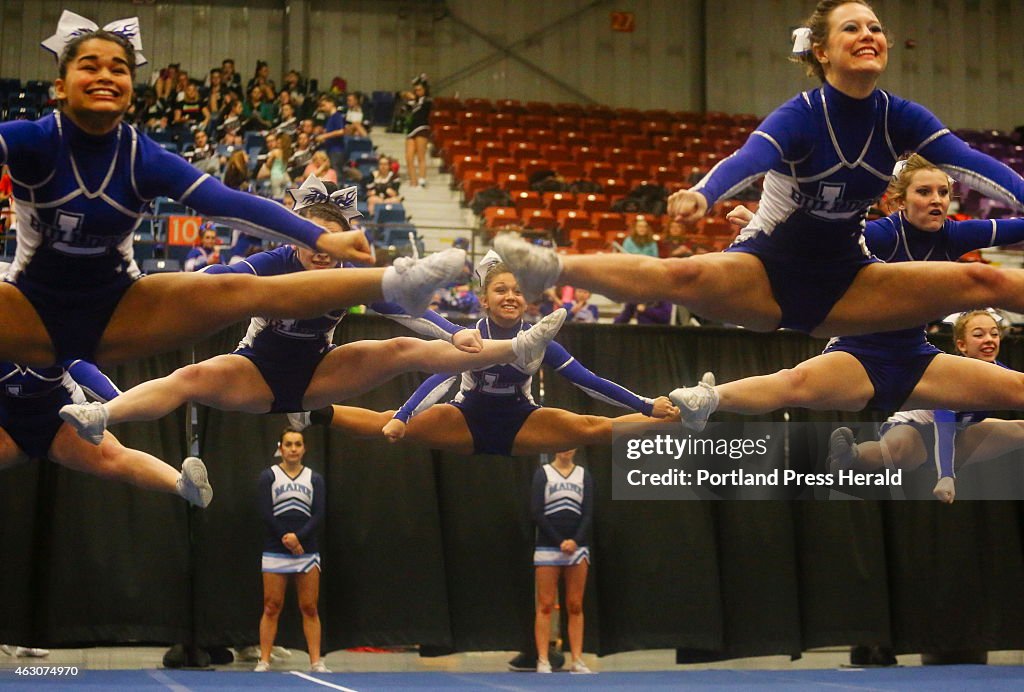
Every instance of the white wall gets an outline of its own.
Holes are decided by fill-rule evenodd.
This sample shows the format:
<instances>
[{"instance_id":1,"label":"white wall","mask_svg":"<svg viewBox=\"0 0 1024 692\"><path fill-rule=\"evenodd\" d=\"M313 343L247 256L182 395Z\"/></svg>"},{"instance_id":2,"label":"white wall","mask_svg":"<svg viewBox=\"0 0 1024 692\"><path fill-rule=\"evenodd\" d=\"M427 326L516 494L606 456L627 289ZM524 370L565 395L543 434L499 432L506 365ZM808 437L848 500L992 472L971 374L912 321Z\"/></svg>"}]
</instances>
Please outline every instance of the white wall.
<instances>
[{"instance_id":1,"label":"white wall","mask_svg":"<svg viewBox=\"0 0 1024 692\"><path fill-rule=\"evenodd\" d=\"M135 14L141 18L145 51L155 67L174 61L198 75L230 55L247 80L257 59L269 60L275 80L291 64L327 85L334 75L344 76L352 89L401 89L420 70L448 85L439 93L527 100L576 101L587 99L624 107L721 110L764 114L812 82L787 61L790 30L812 9L809 0L448 0L451 14L502 46L515 43L515 53L556 76L566 89L513 58L501 57L468 74L466 68L493 56L495 48L451 17L441 17L444 3L421 0L219 0L134 3L129 0L0 0L0 75L34 79L53 78L53 64L37 44L51 33L64 6L103 22ZM895 41L883 87L923 103L953 127L1012 127L1024 122L1024 3L1020 0L877 0L876 9ZM631 34L611 31L610 11L634 11L637 29ZM554 31L540 31L574 14ZM908 37L917 41L914 50L903 46ZM149 79L150 68L143 68L139 79Z\"/></svg>"}]
</instances>

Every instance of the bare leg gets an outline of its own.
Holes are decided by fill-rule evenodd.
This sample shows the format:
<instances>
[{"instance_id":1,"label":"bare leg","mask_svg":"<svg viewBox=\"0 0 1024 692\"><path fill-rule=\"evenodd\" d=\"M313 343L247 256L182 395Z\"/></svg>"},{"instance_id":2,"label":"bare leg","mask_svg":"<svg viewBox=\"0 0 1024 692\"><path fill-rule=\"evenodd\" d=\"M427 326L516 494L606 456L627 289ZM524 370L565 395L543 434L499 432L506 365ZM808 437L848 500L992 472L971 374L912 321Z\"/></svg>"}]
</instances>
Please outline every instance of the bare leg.
<instances>
[{"instance_id":1,"label":"bare leg","mask_svg":"<svg viewBox=\"0 0 1024 692\"><path fill-rule=\"evenodd\" d=\"M562 257L562 272L560 278L567 283L586 288L616 300L630 302L648 302L661 299L685 306L702 316L725 322L732 322L760 331L769 331L777 328L781 319L781 311L774 300L764 267L760 260L748 253L715 253L687 258L663 259L627 254L566 255Z\"/></svg>"},{"instance_id":2,"label":"bare leg","mask_svg":"<svg viewBox=\"0 0 1024 692\"><path fill-rule=\"evenodd\" d=\"M418 159L419 167L418 171L419 179L426 180L426 167L428 138L423 136L419 136L415 137L416 155Z\"/></svg>"},{"instance_id":3,"label":"bare leg","mask_svg":"<svg viewBox=\"0 0 1024 692\"><path fill-rule=\"evenodd\" d=\"M264 604L259 627L261 660L269 664L271 659L271 652L277 631L280 614L284 599L289 575L269 572L263 572Z\"/></svg>"},{"instance_id":4,"label":"bare leg","mask_svg":"<svg viewBox=\"0 0 1024 692\"><path fill-rule=\"evenodd\" d=\"M544 407L533 411L524 423L516 437L512 451L513 455L525 455L555 453L580 446L595 445L611 445L613 440L613 425L618 424L664 424L669 421L648 417L641 414L632 414L614 418L599 416L578 414L561 409Z\"/></svg>"},{"instance_id":5,"label":"bare leg","mask_svg":"<svg viewBox=\"0 0 1024 692\"><path fill-rule=\"evenodd\" d=\"M51 445L48 455L53 461L71 469L106 479L123 481L139 488L178 495L176 485L180 472L152 455L135 449L125 447L109 432L105 433L103 441L98 447L80 438L69 424L63 424L59 430Z\"/></svg>"},{"instance_id":6,"label":"bare leg","mask_svg":"<svg viewBox=\"0 0 1024 692\"><path fill-rule=\"evenodd\" d=\"M550 633L551 617L557 597L557 586L561 567L544 565L535 567L536 583L535 641L537 649L537 662L548 661L548 654L550 639Z\"/></svg>"},{"instance_id":7,"label":"bare leg","mask_svg":"<svg viewBox=\"0 0 1024 692\"><path fill-rule=\"evenodd\" d=\"M30 461L28 455L20 449L4 428L0 428L0 470L6 470Z\"/></svg>"},{"instance_id":8,"label":"bare leg","mask_svg":"<svg viewBox=\"0 0 1024 692\"><path fill-rule=\"evenodd\" d=\"M123 422L159 419L189 401L224 410L234 410L252 413L264 413L270 410L273 395L254 364L243 356L227 354L178 369L167 376L142 383L105 404L108 416L107 425Z\"/></svg>"},{"instance_id":9,"label":"bare leg","mask_svg":"<svg viewBox=\"0 0 1024 692\"><path fill-rule=\"evenodd\" d=\"M967 310L980 305L996 306L1019 312L1024 311L1024 269L1000 269L976 263L928 262L906 262L891 264L879 263L863 267L846 293L836 304L826 319L812 334L820 337L874 332L916 326L957 311Z\"/></svg>"},{"instance_id":10,"label":"bare leg","mask_svg":"<svg viewBox=\"0 0 1024 692\"><path fill-rule=\"evenodd\" d=\"M745 414L760 414L791 406L822 410L862 410L874 393L874 389L863 367L852 355L844 352L832 352L809 359L792 369L783 370L771 375L750 377L716 386L720 401L717 410Z\"/></svg>"},{"instance_id":11,"label":"bare leg","mask_svg":"<svg viewBox=\"0 0 1024 692\"><path fill-rule=\"evenodd\" d=\"M311 666L321 659L321 623L318 613L318 606L320 579L320 571L317 567L308 572L296 574L296 586L302 621L303 630L307 645Z\"/></svg>"},{"instance_id":12,"label":"bare leg","mask_svg":"<svg viewBox=\"0 0 1024 692\"><path fill-rule=\"evenodd\" d=\"M1024 409L1024 374L992 365L979 360L946 354L940 354L934 358L904 405L904 409L944 409L955 410Z\"/></svg>"},{"instance_id":13,"label":"bare leg","mask_svg":"<svg viewBox=\"0 0 1024 692\"><path fill-rule=\"evenodd\" d=\"M957 460L962 464L982 462L1024 448L1024 420L1011 420L989 419L969 426L958 434L956 444Z\"/></svg>"},{"instance_id":14,"label":"bare leg","mask_svg":"<svg viewBox=\"0 0 1024 692\"><path fill-rule=\"evenodd\" d=\"M581 661L584 636L584 623L583 600L589 564L585 561L579 564L568 566L564 568L568 636L574 663Z\"/></svg>"},{"instance_id":15,"label":"bare leg","mask_svg":"<svg viewBox=\"0 0 1024 692\"><path fill-rule=\"evenodd\" d=\"M343 431L354 437L371 438L382 438L382 428L394 415L394 411L379 412L352 406L333 405L333 416L329 427Z\"/></svg>"},{"instance_id":16,"label":"bare leg","mask_svg":"<svg viewBox=\"0 0 1024 692\"><path fill-rule=\"evenodd\" d=\"M159 274L145 277L132 285L121 300L99 344L97 359L103 364L115 363L173 349L219 331L226 325L260 315L272 318L312 318L341 307L382 300L383 269L328 269L268 277L228 274L213 275L192 273Z\"/></svg>"},{"instance_id":17,"label":"bare leg","mask_svg":"<svg viewBox=\"0 0 1024 692\"><path fill-rule=\"evenodd\" d=\"M899 469L915 469L927 460L928 452L919 433L911 425L898 425L889 429L879 441L866 441L857 445L858 456L851 466L855 470L870 472L880 471L890 465Z\"/></svg>"},{"instance_id":18,"label":"bare leg","mask_svg":"<svg viewBox=\"0 0 1024 692\"><path fill-rule=\"evenodd\" d=\"M435 340L428 341L411 337L399 337L383 341L362 341L346 344L330 352L319 365L305 394L303 402L304 407L311 410L370 390L402 373L411 372L453 373L482 368L498 363L507 363L515 359L511 340L483 340L483 349L476 353L464 353L445 341Z\"/></svg>"},{"instance_id":19,"label":"bare leg","mask_svg":"<svg viewBox=\"0 0 1024 692\"><path fill-rule=\"evenodd\" d=\"M409 179L409 185L416 188L418 184L416 176L415 160L416 148L416 144L413 138L405 138L406 165L407 175Z\"/></svg>"},{"instance_id":20,"label":"bare leg","mask_svg":"<svg viewBox=\"0 0 1024 692\"><path fill-rule=\"evenodd\" d=\"M10 361L32 366L44 366L52 364L56 358L50 337L36 311L20 291L9 283L0 282L0 356L0 360Z\"/></svg>"}]
</instances>

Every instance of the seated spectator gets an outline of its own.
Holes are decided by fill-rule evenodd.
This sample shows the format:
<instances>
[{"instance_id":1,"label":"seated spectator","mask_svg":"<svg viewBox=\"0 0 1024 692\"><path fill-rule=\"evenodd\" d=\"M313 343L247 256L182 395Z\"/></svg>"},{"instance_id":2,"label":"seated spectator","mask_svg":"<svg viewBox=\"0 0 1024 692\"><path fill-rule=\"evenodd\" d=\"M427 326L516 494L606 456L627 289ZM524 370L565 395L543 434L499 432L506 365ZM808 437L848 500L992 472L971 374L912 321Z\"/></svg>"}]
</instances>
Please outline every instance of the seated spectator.
<instances>
[{"instance_id":1,"label":"seated spectator","mask_svg":"<svg viewBox=\"0 0 1024 692\"><path fill-rule=\"evenodd\" d=\"M329 181L337 184L338 180L335 170L332 168L330 160L324 151L319 150L312 155L311 160L303 173L303 179L307 178L310 174L314 174L322 181Z\"/></svg>"},{"instance_id":2,"label":"seated spectator","mask_svg":"<svg viewBox=\"0 0 1024 692\"><path fill-rule=\"evenodd\" d=\"M194 131L198 129L206 130L210 121L210 112L203 102L196 84L189 82L185 88L183 99L176 104L172 121L175 130L180 131L182 141L191 136Z\"/></svg>"},{"instance_id":3,"label":"seated spectator","mask_svg":"<svg viewBox=\"0 0 1024 692\"><path fill-rule=\"evenodd\" d=\"M273 103L276 98L276 88L273 81L269 77L269 67L267 61L257 60L254 76L248 83L246 87L246 92L251 94L254 88L260 88L263 101L267 103Z\"/></svg>"},{"instance_id":4,"label":"seated spectator","mask_svg":"<svg viewBox=\"0 0 1024 692\"><path fill-rule=\"evenodd\" d=\"M361 101L357 93L349 93L346 97L345 128L345 134L349 136L355 136L366 137L368 133L367 130Z\"/></svg>"},{"instance_id":5,"label":"seated spectator","mask_svg":"<svg viewBox=\"0 0 1024 692\"><path fill-rule=\"evenodd\" d=\"M264 91L260 86L254 86L249 92L249 98L245 103L242 111L243 123L243 129L264 131L272 128L277 116L276 108L273 103L265 100Z\"/></svg>"},{"instance_id":6,"label":"seated spectator","mask_svg":"<svg viewBox=\"0 0 1024 692\"><path fill-rule=\"evenodd\" d=\"M632 254L646 255L654 257L658 257L658 247L651 227L647 220L644 216L638 215L634 220L632 229L630 234L624 241L622 245L624 252Z\"/></svg>"},{"instance_id":7,"label":"seated spectator","mask_svg":"<svg viewBox=\"0 0 1024 692\"><path fill-rule=\"evenodd\" d=\"M695 253L687 238L688 234L682 222L673 218L669 224L666 235L658 243L660 257L664 258L671 257L687 257Z\"/></svg>"},{"instance_id":8,"label":"seated spectator","mask_svg":"<svg viewBox=\"0 0 1024 692\"><path fill-rule=\"evenodd\" d=\"M271 132L281 134L287 134L291 136L295 134L298 128L298 120L295 114L294 107L291 103L285 103L280 106L279 117Z\"/></svg>"},{"instance_id":9,"label":"seated spectator","mask_svg":"<svg viewBox=\"0 0 1024 692\"><path fill-rule=\"evenodd\" d=\"M288 93L292 104L297 114L303 112L303 107L305 103L306 85L299 72L295 70L290 70L284 77L281 89L281 93Z\"/></svg>"},{"instance_id":10,"label":"seated spectator","mask_svg":"<svg viewBox=\"0 0 1024 692\"><path fill-rule=\"evenodd\" d=\"M266 139L268 148L267 158L260 167L257 173L257 180L270 179L270 196L275 199L283 199L286 188L292 183L287 171L287 163L292 156L291 137L287 134L282 134L278 136L268 135Z\"/></svg>"},{"instance_id":11,"label":"seated spectator","mask_svg":"<svg viewBox=\"0 0 1024 692\"><path fill-rule=\"evenodd\" d=\"M597 323L599 316L599 312L596 305L590 303L591 291L581 288L575 288L572 301L564 302L562 305L569 313L571 320L577 322Z\"/></svg>"},{"instance_id":12,"label":"seated spectator","mask_svg":"<svg viewBox=\"0 0 1024 692\"><path fill-rule=\"evenodd\" d=\"M209 73L208 79L206 99L205 104L211 115L215 117L219 115L223 107L224 97L228 90L223 83L222 70L219 68L212 68Z\"/></svg>"},{"instance_id":13,"label":"seated spectator","mask_svg":"<svg viewBox=\"0 0 1024 692\"><path fill-rule=\"evenodd\" d=\"M291 156L287 162L288 174L293 181L302 179L305 170L311 159L314 152L309 134L300 130L297 134L296 143ZM286 195L286 199L290 196Z\"/></svg>"},{"instance_id":14,"label":"seated spectator","mask_svg":"<svg viewBox=\"0 0 1024 692\"><path fill-rule=\"evenodd\" d=\"M170 112L163 100L159 99L155 90L147 88L142 92L142 103L136 110L136 124L146 132L163 132L168 128Z\"/></svg>"},{"instance_id":15,"label":"seated spectator","mask_svg":"<svg viewBox=\"0 0 1024 692\"><path fill-rule=\"evenodd\" d=\"M219 239L216 231L209 222L203 224L203 234L199 245L193 248L186 256L183 266L184 271L197 271L211 264L220 264L218 245Z\"/></svg>"},{"instance_id":16,"label":"seated spectator","mask_svg":"<svg viewBox=\"0 0 1024 692\"><path fill-rule=\"evenodd\" d=\"M368 212L372 216L377 204L389 202L399 202L403 200L398 193L400 185L400 177L394 166L391 158L382 154L378 160L378 167L373 172L370 180L366 185Z\"/></svg>"},{"instance_id":17,"label":"seated spectator","mask_svg":"<svg viewBox=\"0 0 1024 692\"><path fill-rule=\"evenodd\" d=\"M232 153L225 167L222 180L225 185L233 189L244 190L249 190L249 181L248 156L244 150L240 149Z\"/></svg>"},{"instance_id":18,"label":"seated spectator","mask_svg":"<svg viewBox=\"0 0 1024 692\"><path fill-rule=\"evenodd\" d=\"M194 147L183 154L184 158L189 161L192 165L200 170L213 175L219 175L220 171L220 162L215 148L209 141L208 135L205 130L200 129L195 131L193 137Z\"/></svg>"},{"instance_id":19,"label":"seated spectator","mask_svg":"<svg viewBox=\"0 0 1024 692\"><path fill-rule=\"evenodd\" d=\"M229 91L233 91L240 100L242 97L242 88L240 74L236 72L234 59L223 59L221 68L222 76L222 81L225 87Z\"/></svg>"},{"instance_id":20,"label":"seated spectator","mask_svg":"<svg viewBox=\"0 0 1024 692\"><path fill-rule=\"evenodd\" d=\"M658 301L651 303L629 304L624 305L622 312L614 318L613 323L618 324L628 324L635 316L637 324L656 324L665 325L670 324L672 313L673 304L663 301Z\"/></svg>"},{"instance_id":21,"label":"seated spectator","mask_svg":"<svg viewBox=\"0 0 1024 692\"><path fill-rule=\"evenodd\" d=\"M171 63L165 68L160 70L154 83L154 91L158 100L167 103L175 100L176 96L176 89L178 74L180 67L179 63Z\"/></svg>"}]
</instances>

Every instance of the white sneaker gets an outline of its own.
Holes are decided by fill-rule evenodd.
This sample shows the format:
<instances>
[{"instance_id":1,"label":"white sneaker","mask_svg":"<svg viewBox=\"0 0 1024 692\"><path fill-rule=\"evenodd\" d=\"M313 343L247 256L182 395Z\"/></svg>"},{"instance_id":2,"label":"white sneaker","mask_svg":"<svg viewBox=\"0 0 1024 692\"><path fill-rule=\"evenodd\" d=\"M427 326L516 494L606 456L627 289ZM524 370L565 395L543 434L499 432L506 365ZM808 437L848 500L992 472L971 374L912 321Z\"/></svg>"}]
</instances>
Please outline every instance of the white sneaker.
<instances>
[{"instance_id":1,"label":"white sneaker","mask_svg":"<svg viewBox=\"0 0 1024 692\"><path fill-rule=\"evenodd\" d=\"M426 188L427 184L427 180L424 178L419 178L418 183L419 187L424 188Z\"/></svg>"},{"instance_id":2,"label":"white sneaker","mask_svg":"<svg viewBox=\"0 0 1024 692\"><path fill-rule=\"evenodd\" d=\"M567 311L563 308L559 308L538 322L529 329L520 332L512 339L512 348L516 358L512 365L517 369L528 374L533 374L539 369L544 357L548 345L557 334L567 317Z\"/></svg>"},{"instance_id":3,"label":"white sneaker","mask_svg":"<svg viewBox=\"0 0 1024 692\"><path fill-rule=\"evenodd\" d=\"M212 500L213 491L208 479L207 469L202 461L195 457L188 457L183 461L181 473L177 482L177 491L179 495L190 503L201 508L207 507Z\"/></svg>"},{"instance_id":4,"label":"white sneaker","mask_svg":"<svg viewBox=\"0 0 1024 692\"><path fill-rule=\"evenodd\" d=\"M266 661L260 660L256 665L252 671L257 673L268 672L270 669L270 662Z\"/></svg>"},{"instance_id":5,"label":"white sneaker","mask_svg":"<svg viewBox=\"0 0 1024 692\"><path fill-rule=\"evenodd\" d=\"M16 646L14 655L17 657L28 657L41 658L49 655L50 651L46 649Z\"/></svg>"},{"instance_id":6,"label":"white sneaker","mask_svg":"<svg viewBox=\"0 0 1024 692\"><path fill-rule=\"evenodd\" d=\"M552 668L550 662L547 660L538 660L536 670L537 673L542 673L547 674L552 673Z\"/></svg>"},{"instance_id":7,"label":"white sneaker","mask_svg":"<svg viewBox=\"0 0 1024 692\"><path fill-rule=\"evenodd\" d=\"M309 671L315 673L332 673L326 666L323 660L320 660L315 663L311 664Z\"/></svg>"},{"instance_id":8,"label":"white sneaker","mask_svg":"<svg viewBox=\"0 0 1024 692\"><path fill-rule=\"evenodd\" d=\"M714 386L714 375L705 372L697 386L674 389L669 395L670 400L679 408L681 421L683 426L698 432L705 428L709 416L717 409L719 402L719 396Z\"/></svg>"},{"instance_id":9,"label":"white sneaker","mask_svg":"<svg viewBox=\"0 0 1024 692\"><path fill-rule=\"evenodd\" d=\"M97 402L87 402L89 403L67 405L61 408L59 412L60 418L74 427L79 436L95 445L99 445L102 441L107 424L108 416L105 406Z\"/></svg>"},{"instance_id":10,"label":"white sneaker","mask_svg":"<svg viewBox=\"0 0 1024 692\"><path fill-rule=\"evenodd\" d=\"M587 667L585 663L581 660L576 660L573 664L570 670L570 674L593 674L593 671Z\"/></svg>"},{"instance_id":11,"label":"white sneaker","mask_svg":"<svg viewBox=\"0 0 1024 692\"><path fill-rule=\"evenodd\" d=\"M839 427L831 433L829 444L829 472L836 473L842 469L850 468L856 461L859 455L855 437L850 427Z\"/></svg>"},{"instance_id":12,"label":"white sneaker","mask_svg":"<svg viewBox=\"0 0 1024 692\"><path fill-rule=\"evenodd\" d=\"M418 260L408 257L399 257L385 272L382 283L382 290L385 300L396 303L406 312L414 317L420 316L428 309L435 290L456 280L462 275L466 257L465 251L455 248L449 248Z\"/></svg>"},{"instance_id":13,"label":"white sneaker","mask_svg":"<svg viewBox=\"0 0 1024 692\"><path fill-rule=\"evenodd\" d=\"M16 647L12 645L2 644L4 645L0 645L0 652L10 656L14 656L15 654Z\"/></svg>"},{"instance_id":14,"label":"white sneaker","mask_svg":"<svg viewBox=\"0 0 1024 692\"><path fill-rule=\"evenodd\" d=\"M287 418L289 427L297 431L303 431L312 424L311 418L311 414L308 410L303 412L295 412L287 414Z\"/></svg>"},{"instance_id":15,"label":"white sneaker","mask_svg":"<svg viewBox=\"0 0 1024 692\"><path fill-rule=\"evenodd\" d=\"M521 290L528 301L537 300L545 289L555 285L562 270L562 261L552 249L538 246L527 242L517 233L499 233L494 240L494 249L516 277Z\"/></svg>"}]
</instances>

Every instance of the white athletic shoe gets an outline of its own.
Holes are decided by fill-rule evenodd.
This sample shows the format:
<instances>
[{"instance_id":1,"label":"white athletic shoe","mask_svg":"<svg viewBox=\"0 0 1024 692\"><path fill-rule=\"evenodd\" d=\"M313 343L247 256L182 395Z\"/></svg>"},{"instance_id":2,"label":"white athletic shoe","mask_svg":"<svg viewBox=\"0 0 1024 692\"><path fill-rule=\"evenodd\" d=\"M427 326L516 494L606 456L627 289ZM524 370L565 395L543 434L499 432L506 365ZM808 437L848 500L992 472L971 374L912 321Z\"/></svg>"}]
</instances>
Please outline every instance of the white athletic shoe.
<instances>
[{"instance_id":1,"label":"white athletic shoe","mask_svg":"<svg viewBox=\"0 0 1024 692\"><path fill-rule=\"evenodd\" d=\"M719 402L719 396L714 386L714 375L709 372L703 375L698 385L691 387L677 388L668 395L673 404L679 408L681 421L684 427L699 432L705 428L709 416L717 409Z\"/></svg>"},{"instance_id":2,"label":"white athletic shoe","mask_svg":"<svg viewBox=\"0 0 1024 692\"><path fill-rule=\"evenodd\" d=\"M581 660L575 661L570 669L570 674L593 674L593 671L587 667L585 663Z\"/></svg>"},{"instance_id":3,"label":"white athletic shoe","mask_svg":"<svg viewBox=\"0 0 1024 692\"><path fill-rule=\"evenodd\" d=\"M268 672L270 669L270 662L260 660L256 665L252 671L257 673Z\"/></svg>"},{"instance_id":4,"label":"white athletic shoe","mask_svg":"<svg viewBox=\"0 0 1024 692\"><path fill-rule=\"evenodd\" d=\"M311 414L308 410L303 412L293 412L287 414L287 418L289 427L297 431L303 431L312 424L311 418Z\"/></svg>"},{"instance_id":5,"label":"white athletic shoe","mask_svg":"<svg viewBox=\"0 0 1024 692\"><path fill-rule=\"evenodd\" d=\"M520 332L512 339L512 349L517 359L511 364L517 369L528 374L533 374L538 370L543 360L547 346L554 339L567 317L567 311L563 308L559 308L538 322L529 329Z\"/></svg>"},{"instance_id":6,"label":"white athletic shoe","mask_svg":"<svg viewBox=\"0 0 1024 692\"><path fill-rule=\"evenodd\" d=\"M102 441L107 424L108 416L105 406L97 401L80 404L72 404L62 407L59 412L60 418L74 427L80 437L95 445L99 445Z\"/></svg>"},{"instance_id":7,"label":"white athletic shoe","mask_svg":"<svg viewBox=\"0 0 1024 692\"><path fill-rule=\"evenodd\" d=\"M47 657L50 653L49 649L27 647L17 646L14 655L17 657L27 657L40 658Z\"/></svg>"},{"instance_id":8,"label":"white athletic shoe","mask_svg":"<svg viewBox=\"0 0 1024 692\"><path fill-rule=\"evenodd\" d=\"M176 485L178 494L192 504L201 508L207 507L212 500L213 491L208 479L207 469L202 461L195 457L188 457L183 461L181 473Z\"/></svg>"},{"instance_id":9,"label":"white athletic shoe","mask_svg":"<svg viewBox=\"0 0 1024 692\"><path fill-rule=\"evenodd\" d=\"M493 244L495 250L517 279L520 289L528 301L537 300L545 289L555 285L562 270L562 261L554 250L525 242L519 233L500 233L495 238Z\"/></svg>"},{"instance_id":10,"label":"white athletic shoe","mask_svg":"<svg viewBox=\"0 0 1024 692\"><path fill-rule=\"evenodd\" d=\"M552 668L550 662L547 660L538 660L536 672L546 674L552 673Z\"/></svg>"},{"instance_id":11,"label":"white athletic shoe","mask_svg":"<svg viewBox=\"0 0 1024 692\"><path fill-rule=\"evenodd\" d=\"M848 427L839 427L831 433L829 444L829 471L834 474L840 470L850 468L856 461L859 455L855 437L853 431Z\"/></svg>"},{"instance_id":12,"label":"white athletic shoe","mask_svg":"<svg viewBox=\"0 0 1024 692\"><path fill-rule=\"evenodd\" d=\"M327 668L323 660L320 660L315 663L311 664L309 671L313 673L331 673L332 671Z\"/></svg>"},{"instance_id":13,"label":"white athletic shoe","mask_svg":"<svg viewBox=\"0 0 1024 692\"><path fill-rule=\"evenodd\" d=\"M463 273L466 257L465 251L455 248L449 248L417 260L409 257L399 257L385 272L382 283L382 289L385 300L396 303L408 314L417 317L426 311L436 290L444 285L457 280Z\"/></svg>"}]
</instances>

